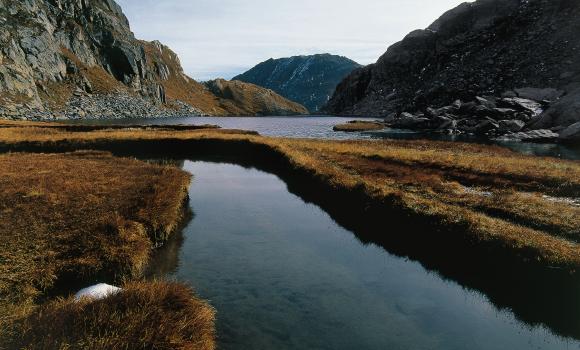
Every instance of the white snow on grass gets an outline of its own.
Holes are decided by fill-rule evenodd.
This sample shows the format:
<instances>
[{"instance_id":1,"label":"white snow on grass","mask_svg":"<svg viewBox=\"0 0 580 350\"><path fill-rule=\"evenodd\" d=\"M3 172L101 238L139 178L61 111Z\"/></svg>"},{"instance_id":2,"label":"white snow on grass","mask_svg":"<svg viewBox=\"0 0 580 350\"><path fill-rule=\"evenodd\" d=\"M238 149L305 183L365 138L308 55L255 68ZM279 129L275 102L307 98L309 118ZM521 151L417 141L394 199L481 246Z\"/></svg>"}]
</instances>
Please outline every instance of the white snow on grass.
<instances>
[{"instance_id":1,"label":"white snow on grass","mask_svg":"<svg viewBox=\"0 0 580 350\"><path fill-rule=\"evenodd\" d=\"M119 292L123 289L107 284L102 283L100 284L94 285L80 290L75 296L75 299L78 301L83 298L88 298L96 300L102 299Z\"/></svg>"}]
</instances>

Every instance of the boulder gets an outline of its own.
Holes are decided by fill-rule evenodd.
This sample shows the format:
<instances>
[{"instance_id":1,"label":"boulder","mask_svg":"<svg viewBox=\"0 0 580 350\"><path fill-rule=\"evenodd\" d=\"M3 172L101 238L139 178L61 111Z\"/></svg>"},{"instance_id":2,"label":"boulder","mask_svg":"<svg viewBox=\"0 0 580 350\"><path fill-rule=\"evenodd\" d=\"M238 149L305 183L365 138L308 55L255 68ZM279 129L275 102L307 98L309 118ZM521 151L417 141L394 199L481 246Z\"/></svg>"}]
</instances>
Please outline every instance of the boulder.
<instances>
[{"instance_id":1,"label":"boulder","mask_svg":"<svg viewBox=\"0 0 580 350\"><path fill-rule=\"evenodd\" d=\"M507 117L514 116L517 112L516 110L509 108L495 108L493 109L492 110L493 114L497 116L502 118L507 119Z\"/></svg>"},{"instance_id":2,"label":"boulder","mask_svg":"<svg viewBox=\"0 0 580 350\"><path fill-rule=\"evenodd\" d=\"M437 117L443 114L440 110L432 108L433 107L427 107L425 111L425 115L431 118Z\"/></svg>"},{"instance_id":3,"label":"boulder","mask_svg":"<svg viewBox=\"0 0 580 350\"><path fill-rule=\"evenodd\" d=\"M426 127L429 122L429 118L419 117L407 112L403 112L398 118L394 120L392 126L399 128L410 129L421 129Z\"/></svg>"},{"instance_id":4,"label":"boulder","mask_svg":"<svg viewBox=\"0 0 580 350\"><path fill-rule=\"evenodd\" d=\"M396 113L392 113L390 114L384 118L384 122L386 123L390 123L394 121L396 119L397 115Z\"/></svg>"},{"instance_id":5,"label":"boulder","mask_svg":"<svg viewBox=\"0 0 580 350\"><path fill-rule=\"evenodd\" d=\"M479 97L476 97L476 101L481 105L486 107L489 109L493 109L497 107L495 102L485 98L481 97L477 96Z\"/></svg>"},{"instance_id":6,"label":"boulder","mask_svg":"<svg viewBox=\"0 0 580 350\"><path fill-rule=\"evenodd\" d=\"M457 128L458 123L456 120L450 119L446 121L438 127L438 130L456 130Z\"/></svg>"},{"instance_id":7,"label":"boulder","mask_svg":"<svg viewBox=\"0 0 580 350\"><path fill-rule=\"evenodd\" d=\"M535 129L548 128L561 125L567 127L580 121L580 88L569 93L553 104L543 113L539 116L533 119L528 127Z\"/></svg>"},{"instance_id":8,"label":"boulder","mask_svg":"<svg viewBox=\"0 0 580 350\"><path fill-rule=\"evenodd\" d=\"M531 100L538 101L554 101L558 99L564 95L564 91L559 90L551 88L542 88L544 89L527 87L525 88L515 89L515 93L516 93L518 97Z\"/></svg>"},{"instance_id":9,"label":"boulder","mask_svg":"<svg viewBox=\"0 0 580 350\"><path fill-rule=\"evenodd\" d=\"M429 117L434 117L443 115L448 113L454 109L454 107L450 106L445 106L440 108L434 109L436 108L427 107L425 111L425 115Z\"/></svg>"},{"instance_id":10,"label":"boulder","mask_svg":"<svg viewBox=\"0 0 580 350\"><path fill-rule=\"evenodd\" d=\"M429 126L436 129L440 127L442 125L447 123L452 120L452 119L446 116L438 116L433 118L432 118L429 123Z\"/></svg>"},{"instance_id":11,"label":"boulder","mask_svg":"<svg viewBox=\"0 0 580 350\"><path fill-rule=\"evenodd\" d=\"M473 113L478 107L482 107L475 102L468 102L466 103L462 103L458 109L461 114L468 114Z\"/></svg>"},{"instance_id":12,"label":"boulder","mask_svg":"<svg viewBox=\"0 0 580 350\"><path fill-rule=\"evenodd\" d=\"M488 133L493 130L499 129L499 125L494 120L490 119L486 119L480 123L475 126L474 132L478 134L484 134Z\"/></svg>"},{"instance_id":13,"label":"boulder","mask_svg":"<svg viewBox=\"0 0 580 350\"><path fill-rule=\"evenodd\" d=\"M565 142L576 143L580 143L580 122L573 124L561 131L559 138L560 141Z\"/></svg>"},{"instance_id":14,"label":"boulder","mask_svg":"<svg viewBox=\"0 0 580 350\"><path fill-rule=\"evenodd\" d=\"M535 101L521 98L517 97L511 98L503 98L498 101L498 106L527 112L534 116L538 115L542 113L542 105Z\"/></svg>"},{"instance_id":15,"label":"boulder","mask_svg":"<svg viewBox=\"0 0 580 350\"><path fill-rule=\"evenodd\" d=\"M498 122L499 126L499 127L498 131L502 133L513 132L517 132L521 131L524 127L526 123L520 120L501 120Z\"/></svg>"},{"instance_id":16,"label":"boulder","mask_svg":"<svg viewBox=\"0 0 580 350\"><path fill-rule=\"evenodd\" d=\"M520 132L511 134L507 134L495 139L497 141L512 141L535 142L554 142L558 140L559 134L553 132L553 131L545 129L539 130L534 130L526 132Z\"/></svg>"},{"instance_id":17,"label":"boulder","mask_svg":"<svg viewBox=\"0 0 580 350\"><path fill-rule=\"evenodd\" d=\"M483 117L488 117L493 115L493 110L483 105L478 105L473 109L471 113L476 116Z\"/></svg>"}]
</instances>

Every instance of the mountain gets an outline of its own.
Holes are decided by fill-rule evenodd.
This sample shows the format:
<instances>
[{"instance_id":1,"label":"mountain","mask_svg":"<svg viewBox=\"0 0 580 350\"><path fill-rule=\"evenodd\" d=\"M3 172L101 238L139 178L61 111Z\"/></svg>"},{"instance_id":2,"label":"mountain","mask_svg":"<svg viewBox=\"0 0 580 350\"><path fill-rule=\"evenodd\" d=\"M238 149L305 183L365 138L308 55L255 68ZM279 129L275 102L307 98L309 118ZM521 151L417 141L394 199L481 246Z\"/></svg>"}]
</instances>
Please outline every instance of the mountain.
<instances>
[{"instance_id":1,"label":"mountain","mask_svg":"<svg viewBox=\"0 0 580 350\"><path fill-rule=\"evenodd\" d=\"M271 90L260 87L253 84L236 81L228 81L221 79L205 82L206 87L215 95L221 98L224 102L223 108L229 111L236 115L264 115L277 116L301 114L307 114L308 110L303 106L297 103L288 100L282 97Z\"/></svg>"},{"instance_id":2,"label":"mountain","mask_svg":"<svg viewBox=\"0 0 580 350\"><path fill-rule=\"evenodd\" d=\"M360 65L345 57L326 54L318 54L320 55L302 56L268 60L259 64L250 70L232 79L254 84L271 89L290 100L295 101L303 105L313 112L318 111L328 100L333 93L338 83Z\"/></svg>"},{"instance_id":3,"label":"mountain","mask_svg":"<svg viewBox=\"0 0 580 350\"><path fill-rule=\"evenodd\" d=\"M344 114L386 116L394 112L412 111L424 111L428 107L440 107L452 104L454 100L472 101L479 96L522 98L529 94L521 95L514 91L551 91L554 99L545 112L528 121L527 127L532 128L564 127L580 120L580 31L580 0L479 0L472 3L465 3L446 13L426 29L412 32L401 41L389 47L387 51L376 63L355 71L342 81L324 110L334 114Z\"/></svg>"},{"instance_id":4,"label":"mountain","mask_svg":"<svg viewBox=\"0 0 580 350\"><path fill-rule=\"evenodd\" d=\"M246 101L231 100L226 97L214 95L206 86L195 81L184 73L177 55L167 47L157 41L147 42L136 39L120 6L112 0L0 0L0 117L18 119L81 118L85 117L104 118L196 115L230 115L251 111L256 114L268 113L272 109L288 114L301 113L305 110L290 102L280 103L282 97L272 95L270 91L252 86L247 88ZM260 100L260 106L251 106L253 100ZM269 109L270 101L274 107Z\"/></svg>"}]
</instances>

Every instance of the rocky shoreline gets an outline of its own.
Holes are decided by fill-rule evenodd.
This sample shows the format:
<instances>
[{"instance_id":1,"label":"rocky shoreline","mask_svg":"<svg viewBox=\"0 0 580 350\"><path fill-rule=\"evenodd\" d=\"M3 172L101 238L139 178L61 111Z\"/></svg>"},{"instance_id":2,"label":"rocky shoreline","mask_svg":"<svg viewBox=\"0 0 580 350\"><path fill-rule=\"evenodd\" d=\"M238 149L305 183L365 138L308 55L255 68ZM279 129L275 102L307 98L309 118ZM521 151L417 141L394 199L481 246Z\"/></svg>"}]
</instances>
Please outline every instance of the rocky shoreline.
<instances>
[{"instance_id":1,"label":"rocky shoreline","mask_svg":"<svg viewBox=\"0 0 580 350\"><path fill-rule=\"evenodd\" d=\"M175 101L169 106L158 103L151 99L125 93L119 94L95 95L89 94L83 91L76 91L62 111L52 111L47 108L43 110L26 104L0 106L0 119L13 120L45 121L64 120L97 119L155 118L188 117L195 116L203 116L207 115L200 110L180 101Z\"/></svg>"},{"instance_id":2,"label":"rocky shoreline","mask_svg":"<svg viewBox=\"0 0 580 350\"><path fill-rule=\"evenodd\" d=\"M549 128L541 128L535 127L548 109L559 100L563 93L554 89L537 89L527 88L506 92L499 97L493 96L476 97L473 101L465 102L457 99L453 104L437 108L433 107L428 107L421 111L412 113L408 112L393 113L385 118L385 123L393 128L433 132L452 135L469 135L505 141L548 142L580 142L580 123L564 126L557 126Z\"/></svg>"}]
</instances>

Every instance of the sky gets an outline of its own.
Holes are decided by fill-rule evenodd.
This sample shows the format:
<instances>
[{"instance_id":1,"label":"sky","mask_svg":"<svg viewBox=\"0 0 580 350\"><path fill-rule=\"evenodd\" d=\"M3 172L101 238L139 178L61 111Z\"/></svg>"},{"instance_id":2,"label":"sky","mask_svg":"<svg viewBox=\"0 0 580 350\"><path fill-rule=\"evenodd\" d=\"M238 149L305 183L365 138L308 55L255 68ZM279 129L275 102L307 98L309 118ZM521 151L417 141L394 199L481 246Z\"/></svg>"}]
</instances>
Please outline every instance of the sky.
<instances>
[{"instance_id":1,"label":"sky","mask_svg":"<svg viewBox=\"0 0 580 350\"><path fill-rule=\"evenodd\" d=\"M147 40L158 40L167 45L178 54L186 73L197 80L201 81L218 78L229 79L268 59L322 53L329 53L345 56L365 65L375 62L390 45L400 40L412 30L425 28L446 11L460 4L465 0L161 0L117 0L123 9L137 38Z\"/></svg>"}]
</instances>

